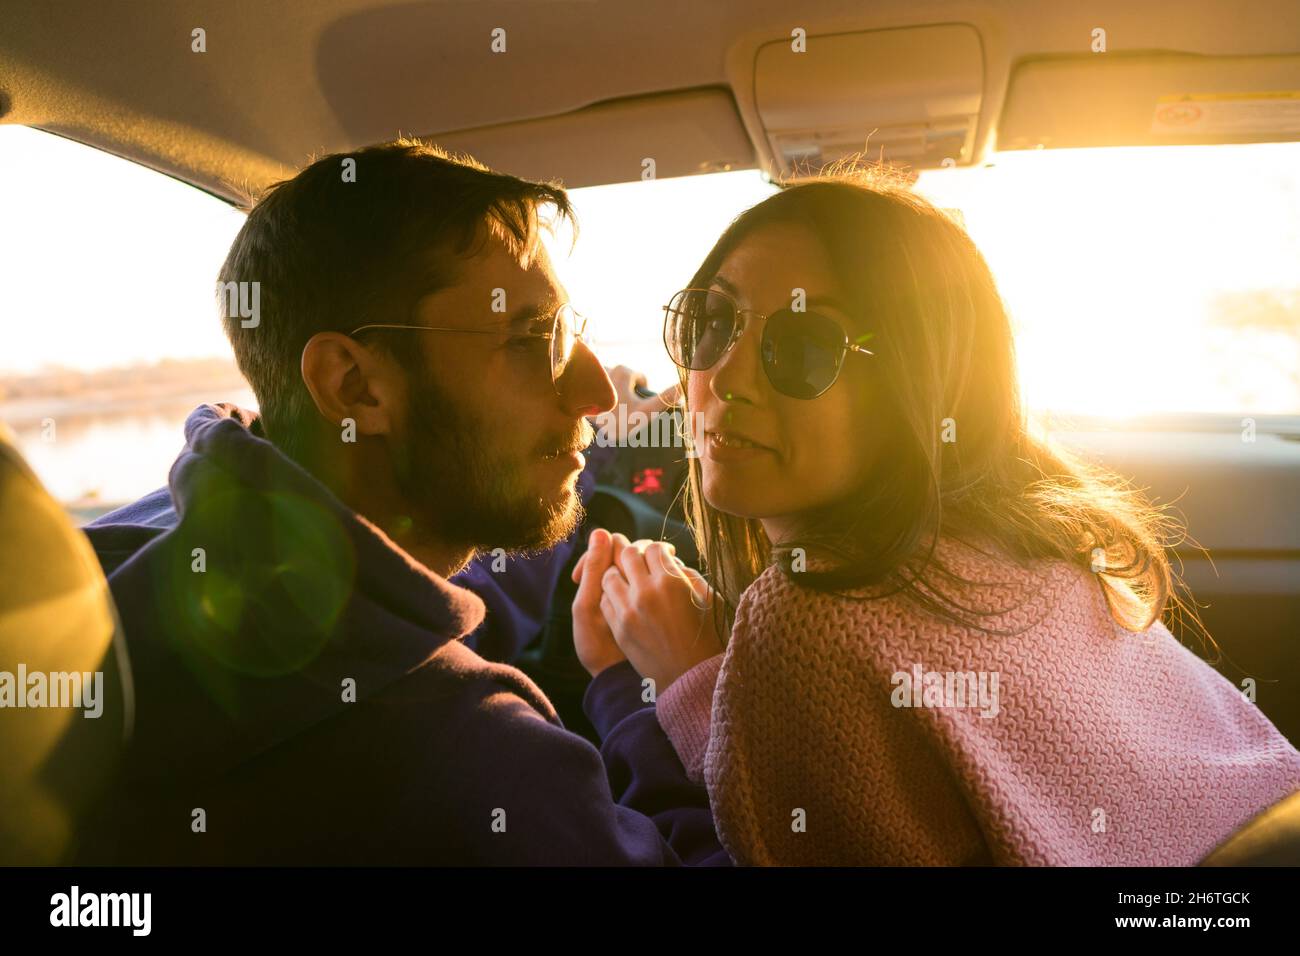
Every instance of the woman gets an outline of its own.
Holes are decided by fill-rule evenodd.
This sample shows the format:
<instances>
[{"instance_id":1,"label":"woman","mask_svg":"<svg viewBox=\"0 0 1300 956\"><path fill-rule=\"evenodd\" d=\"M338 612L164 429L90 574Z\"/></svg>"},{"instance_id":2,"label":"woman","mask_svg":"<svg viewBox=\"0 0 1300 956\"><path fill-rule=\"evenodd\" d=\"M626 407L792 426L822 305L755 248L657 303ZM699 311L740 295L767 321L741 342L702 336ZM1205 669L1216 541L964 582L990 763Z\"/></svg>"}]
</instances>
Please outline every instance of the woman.
<instances>
[{"instance_id":1,"label":"woman","mask_svg":"<svg viewBox=\"0 0 1300 956\"><path fill-rule=\"evenodd\" d=\"M703 456L691 461L687 505L708 578L682 566L664 543L630 542L597 529L576 572L575 637L580 657L592 674L626 657L658 690L658 717L691 776L707 783L721 840L737 862L761 864L1193 864L1258 811L1300 787L1300 755L1241 693L1171 636L1160 616L1180 607L1164 547L1173 523L1114 478L1072 461L1030 436L1020 407L1009 321L985 261L956 222L900 185L842 175L790 186L737 218L666 312L665 343L682 371L682 392Z\"/></svg>"}]
</instances>

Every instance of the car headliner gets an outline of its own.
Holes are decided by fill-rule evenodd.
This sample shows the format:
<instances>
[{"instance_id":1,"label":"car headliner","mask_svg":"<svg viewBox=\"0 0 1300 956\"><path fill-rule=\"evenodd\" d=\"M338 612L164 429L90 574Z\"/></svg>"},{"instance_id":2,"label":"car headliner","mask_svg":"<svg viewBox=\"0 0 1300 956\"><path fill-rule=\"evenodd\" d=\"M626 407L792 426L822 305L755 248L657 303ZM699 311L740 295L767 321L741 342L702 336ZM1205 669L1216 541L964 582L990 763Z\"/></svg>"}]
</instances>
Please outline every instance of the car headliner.
<instances>
[{"instance_id":1,"label":"car headliner","mask_svg":"<svg viewBox=\"0 0 1300 956\"><path fill-rule=\"evenodd\" d=\"M1220 0L1168 0L1046 4L1039 0L817 0L793 5L786 0L566 0L394 3L377 0L315 0L309 4L244 0L5 0L0 40L0 121L38 127L99 147L171 174L225 198L238 200L325 152L346 151L403 134L432 139L457 130L456 145L474 151L476 128L572 113L597 103L669 91L715 88L735 97L753 148L743 165L766 164L765 145L745 107L752 88L753 50L799 26L810 34L951 22L969 22L979 30L985 53L986 89L979 139L986 143L1005 94L1009 68L1024 57L1086 50L1088 31L1099 25L1123 48L1221 54L1294 52L1300 33L1300 4L1287 0L1245 4ZM547 157L567 186L611 180L586 160L600 140L578 136ZM491 53L491 30L507 30L507 53ZM206 30L206 53L191 52L191 30ZM686 145L701 153L710 145Z\"/></svg>"}]
</instances>

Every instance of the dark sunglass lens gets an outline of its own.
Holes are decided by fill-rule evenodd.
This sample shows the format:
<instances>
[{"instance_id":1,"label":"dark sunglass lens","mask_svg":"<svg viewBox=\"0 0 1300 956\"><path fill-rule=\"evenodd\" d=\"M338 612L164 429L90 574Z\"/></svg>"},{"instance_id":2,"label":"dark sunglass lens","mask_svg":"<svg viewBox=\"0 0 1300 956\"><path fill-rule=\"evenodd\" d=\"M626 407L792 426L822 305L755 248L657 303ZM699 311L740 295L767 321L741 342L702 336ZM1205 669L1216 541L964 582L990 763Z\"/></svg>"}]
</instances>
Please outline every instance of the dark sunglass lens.
<instances>
[{"instance_id":1,"label":"dark sunglass lens","mask_svg":"<svg viewBox=\"0 0 1300 956\"><path fill-rule=\"evenodd\" d=\"M817 397L834 383L843 359L845 338L841 328L834 320L816 313L782 310L771 315L765 326L762 347L763 364L770 383L781 393L795 398L808 399Z\"/></svg>"},{"instance_id":2,"label":"dark sunglass lens","mask_svg":"<svg viewBox=\"0 0 1300 956\"><path fill-rule=\"evenodd\" d=\"M712 367L721 357L731 340L736 318L733 303L726 297L716 293L697 290L686 290L677 294L668 307L665 330L665 343L674 362L688 369L703 370Z\"/></svg>"}]
</instances>

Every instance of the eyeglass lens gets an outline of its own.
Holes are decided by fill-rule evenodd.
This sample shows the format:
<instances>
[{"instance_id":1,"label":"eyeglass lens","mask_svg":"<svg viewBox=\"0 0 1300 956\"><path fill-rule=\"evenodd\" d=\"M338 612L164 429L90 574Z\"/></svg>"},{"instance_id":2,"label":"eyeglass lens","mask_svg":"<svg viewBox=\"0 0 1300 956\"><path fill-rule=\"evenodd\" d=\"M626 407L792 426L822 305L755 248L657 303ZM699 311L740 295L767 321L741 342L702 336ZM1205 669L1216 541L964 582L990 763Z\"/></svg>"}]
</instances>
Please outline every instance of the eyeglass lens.
<instances>
[{"instance_id":1,"label":"eyeglass lens","mask_svg":"<svg viewBox=\"0 0 1300 956\"><path fill-rule=\"evenodd\" d=\"M791 397L806 399L815 398L830 387L837 377L845 355L845 334L837 322L819 313L783 309L769 315L764 326L760 350L765 373L776 390ZM732 342L739 319L734 303L729 297L713 291L685 290L675 296L668 308L665 327L665 344L672 359L680 366L695 370L709 369L719 361Z\"/></svg>"}]
</instances>

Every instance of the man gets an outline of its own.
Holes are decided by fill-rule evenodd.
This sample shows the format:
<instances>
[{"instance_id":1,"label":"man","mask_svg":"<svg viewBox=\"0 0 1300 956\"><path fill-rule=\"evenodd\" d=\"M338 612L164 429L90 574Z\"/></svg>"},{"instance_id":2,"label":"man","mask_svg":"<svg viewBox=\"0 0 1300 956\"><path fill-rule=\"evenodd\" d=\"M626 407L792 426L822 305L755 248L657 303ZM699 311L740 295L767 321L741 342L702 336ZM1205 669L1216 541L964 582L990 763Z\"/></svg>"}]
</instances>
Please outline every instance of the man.
<instances>
[{"instance_id":1,"label":"man","mask_svg":"<svg viewBox=\"0 0 1300 956\"><path fill-rule=\"evenodd\" d=\"M583 706L603 740L601 752L562 728L545 696L518 670L486 660L460 642L484 620L483 599L448 581L476 556L540 555L572 536L582 516L578 485L592 431L585 419L615 406L611 381L584 343L538 236L540 207L570 212L562 189L500 175L408 140L319 160L272 190L251 211L220 274L226 328L240 368L258 396L261 418L230 406L202 406L191 415L167 496L153 495L86 528L109 574L131 655L138 726L115 792L85 831L83 861L266 863L724 863L704 792L689 783L632 670L608 636L585 648L584 663L595 673Z\"/></svg>"}]
</instances>

